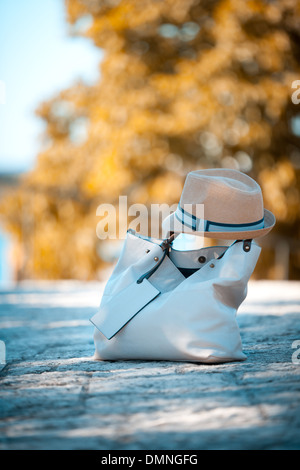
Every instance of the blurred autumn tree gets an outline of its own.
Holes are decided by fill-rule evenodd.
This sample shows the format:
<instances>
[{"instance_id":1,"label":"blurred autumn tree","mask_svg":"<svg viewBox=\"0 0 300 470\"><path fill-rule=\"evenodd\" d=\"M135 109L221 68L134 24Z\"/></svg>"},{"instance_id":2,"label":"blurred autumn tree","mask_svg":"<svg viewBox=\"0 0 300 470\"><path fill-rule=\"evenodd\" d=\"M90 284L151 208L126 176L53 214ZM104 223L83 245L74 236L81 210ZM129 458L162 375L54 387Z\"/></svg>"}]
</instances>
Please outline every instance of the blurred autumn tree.
<instances>
[{"instance_id":1,"label":"blurred autumn tree","mask_svg":"<svg viewBox=\"0 0 300 470\"><path fill-rule=\"evenodd\" d=\"M46 123L45 137L47 145L39 155L35 169L24 178L19 188L2 202L2 212L7 228L14 233L19 246L20 276L35 278L64 278L93 279L102 265L98 248L101 243L96 236L96 207L103 202L118 203L119 194L128 195L130 203L173 203L179 200L186 173L195 169L217 167L237 168L255 178L261 184L266 207L276 214L277 226L268 239L256 272L258 277L299 277L300 265L299 245L300 219L299 209L300 129L300 106L292 103L292 82L300 78L300 6L299 0L243 0L67 0L66 7L71 33L88 36L105 54L101 66L101 77L94 87L78 83L39 107L37 113ZM289 263L285 267L279 262L282 254Z\"/></svg>"}]
</instances>

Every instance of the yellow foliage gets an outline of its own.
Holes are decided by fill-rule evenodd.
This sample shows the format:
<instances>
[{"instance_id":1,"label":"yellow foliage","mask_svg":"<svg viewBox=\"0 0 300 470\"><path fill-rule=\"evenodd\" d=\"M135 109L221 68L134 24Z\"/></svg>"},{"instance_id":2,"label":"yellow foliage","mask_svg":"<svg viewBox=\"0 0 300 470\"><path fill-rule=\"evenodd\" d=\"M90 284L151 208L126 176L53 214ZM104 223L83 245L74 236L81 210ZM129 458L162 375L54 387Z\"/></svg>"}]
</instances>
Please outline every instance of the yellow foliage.
<instances>
[{"instance_id":1,"label":"yellow foliage","mask_svg":"<svg viewBox=\"0 0 300 470\"><path fill-rule=\"evenodd\" d=\"M93 279L105 261L97 255L104 252L96 235L96 208L102 201L118 205L119 195L128 195L130 203L178 203L186 172L195 169L214 167L228 167L247 172L261 183L266 206L275 213L278 219L275 235L293 240L299 236L299 170L300 166L299 129L293 120L298 119L299 108L291 102L292 82L300 78L300 3L296 0L284 0L280 2L221 0L217 1L205 0L120 0L66 0L67 19L73 26L87 15L92 19L91 26L84 34L105 51L99 81L92 86L76 83L39 107L37 113L46 125L44 147L38 156L36 168L25 177L17 191L3 199L0 210L6 227L14 234L23 254L21 265L18 269L19 277L66 278ZM268 269L263 261L258 267L257 276L269 276L278 269ZM295 263L291 269L292 276L298 276L299 268Z\"/></svg>"}]
</instances>

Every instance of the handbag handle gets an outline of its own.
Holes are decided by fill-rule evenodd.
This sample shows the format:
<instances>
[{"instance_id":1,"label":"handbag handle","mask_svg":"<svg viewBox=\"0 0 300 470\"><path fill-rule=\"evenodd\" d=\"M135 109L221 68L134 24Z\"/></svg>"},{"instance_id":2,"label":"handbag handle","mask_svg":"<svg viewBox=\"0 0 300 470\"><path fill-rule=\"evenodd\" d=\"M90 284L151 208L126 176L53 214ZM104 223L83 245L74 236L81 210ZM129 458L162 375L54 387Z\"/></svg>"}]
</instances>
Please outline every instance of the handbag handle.
<instances>
[{"instance_id":1,"label":"handbag handle","mask_svg":"<svg viewBox=\"0 0 300 470\"><path fill-rule=\"evenodd\" d=\"M163 261L172 244L176 236L174 232L170 232L170 236L162 241L159 246L161 247L163 251L163 255L162 257L156 265L140 277L136 282L139 284L145 279L149 279L150 276L156 271ZM252 239L247 239L245 240L237 240L233 243L235 244L235 243L243 241L243 250L248 253L251 249L251 247ZM227 250L225 250L225 251L218 259L222 258L223 256Z\"/></svg>"}]
</instances>

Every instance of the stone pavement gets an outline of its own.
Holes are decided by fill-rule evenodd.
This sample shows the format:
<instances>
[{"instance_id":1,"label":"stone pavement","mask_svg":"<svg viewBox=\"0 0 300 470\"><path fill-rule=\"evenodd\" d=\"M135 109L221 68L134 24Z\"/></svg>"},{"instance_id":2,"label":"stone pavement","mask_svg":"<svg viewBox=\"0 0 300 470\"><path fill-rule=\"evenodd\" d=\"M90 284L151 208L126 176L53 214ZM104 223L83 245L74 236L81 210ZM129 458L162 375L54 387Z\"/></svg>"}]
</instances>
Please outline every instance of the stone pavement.
<instances>
[{"instance_id":1,"label":"stone pavement","mask_svg":"<svg viewBox=\"0 0 300 470\"><path fill-rule=\"evenodd\" d=\"M238 317L244 349L248 357L246 362L217 365L203 365L188 363L127 361L123 362L93 362L93 327L88 320L99 305L103 284L97 283L64 282L54 283L24 283L15 288L3 288L0 292L0 338L6 345L6 364L0 373L0 449L28 449L157 450L246 449L300 449L300 282L250 282L248 297L240 309Z\"/></svg>"}]
</instances>

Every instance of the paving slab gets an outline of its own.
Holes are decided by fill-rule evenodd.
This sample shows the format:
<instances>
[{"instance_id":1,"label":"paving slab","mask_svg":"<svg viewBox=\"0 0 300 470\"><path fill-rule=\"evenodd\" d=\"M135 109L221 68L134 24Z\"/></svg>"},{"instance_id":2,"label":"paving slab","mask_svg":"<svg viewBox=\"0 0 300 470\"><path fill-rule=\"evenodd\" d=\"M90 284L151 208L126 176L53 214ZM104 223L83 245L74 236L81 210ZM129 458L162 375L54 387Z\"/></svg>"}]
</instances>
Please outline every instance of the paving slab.
<instances>
[{"instance_id":1,"label":"paving slab","mask_svg":"<svg viewBox=\"0 0 300 470\"><path fill-rule=\"evenodd\" d=\"M238 317L246 361L219 365L206 365L193 363L136 361L104 362L94 361L93 326L89 320L98 307L104 285L97 282L62 281L58 282L26 282L13 286L2 286L0 292L0 360L2 355L0 378L0 450L7 450L182 450L223 449L300 449L300 282L250 281L248 296L239 311Z\"/></svg>"}]
</instances>

